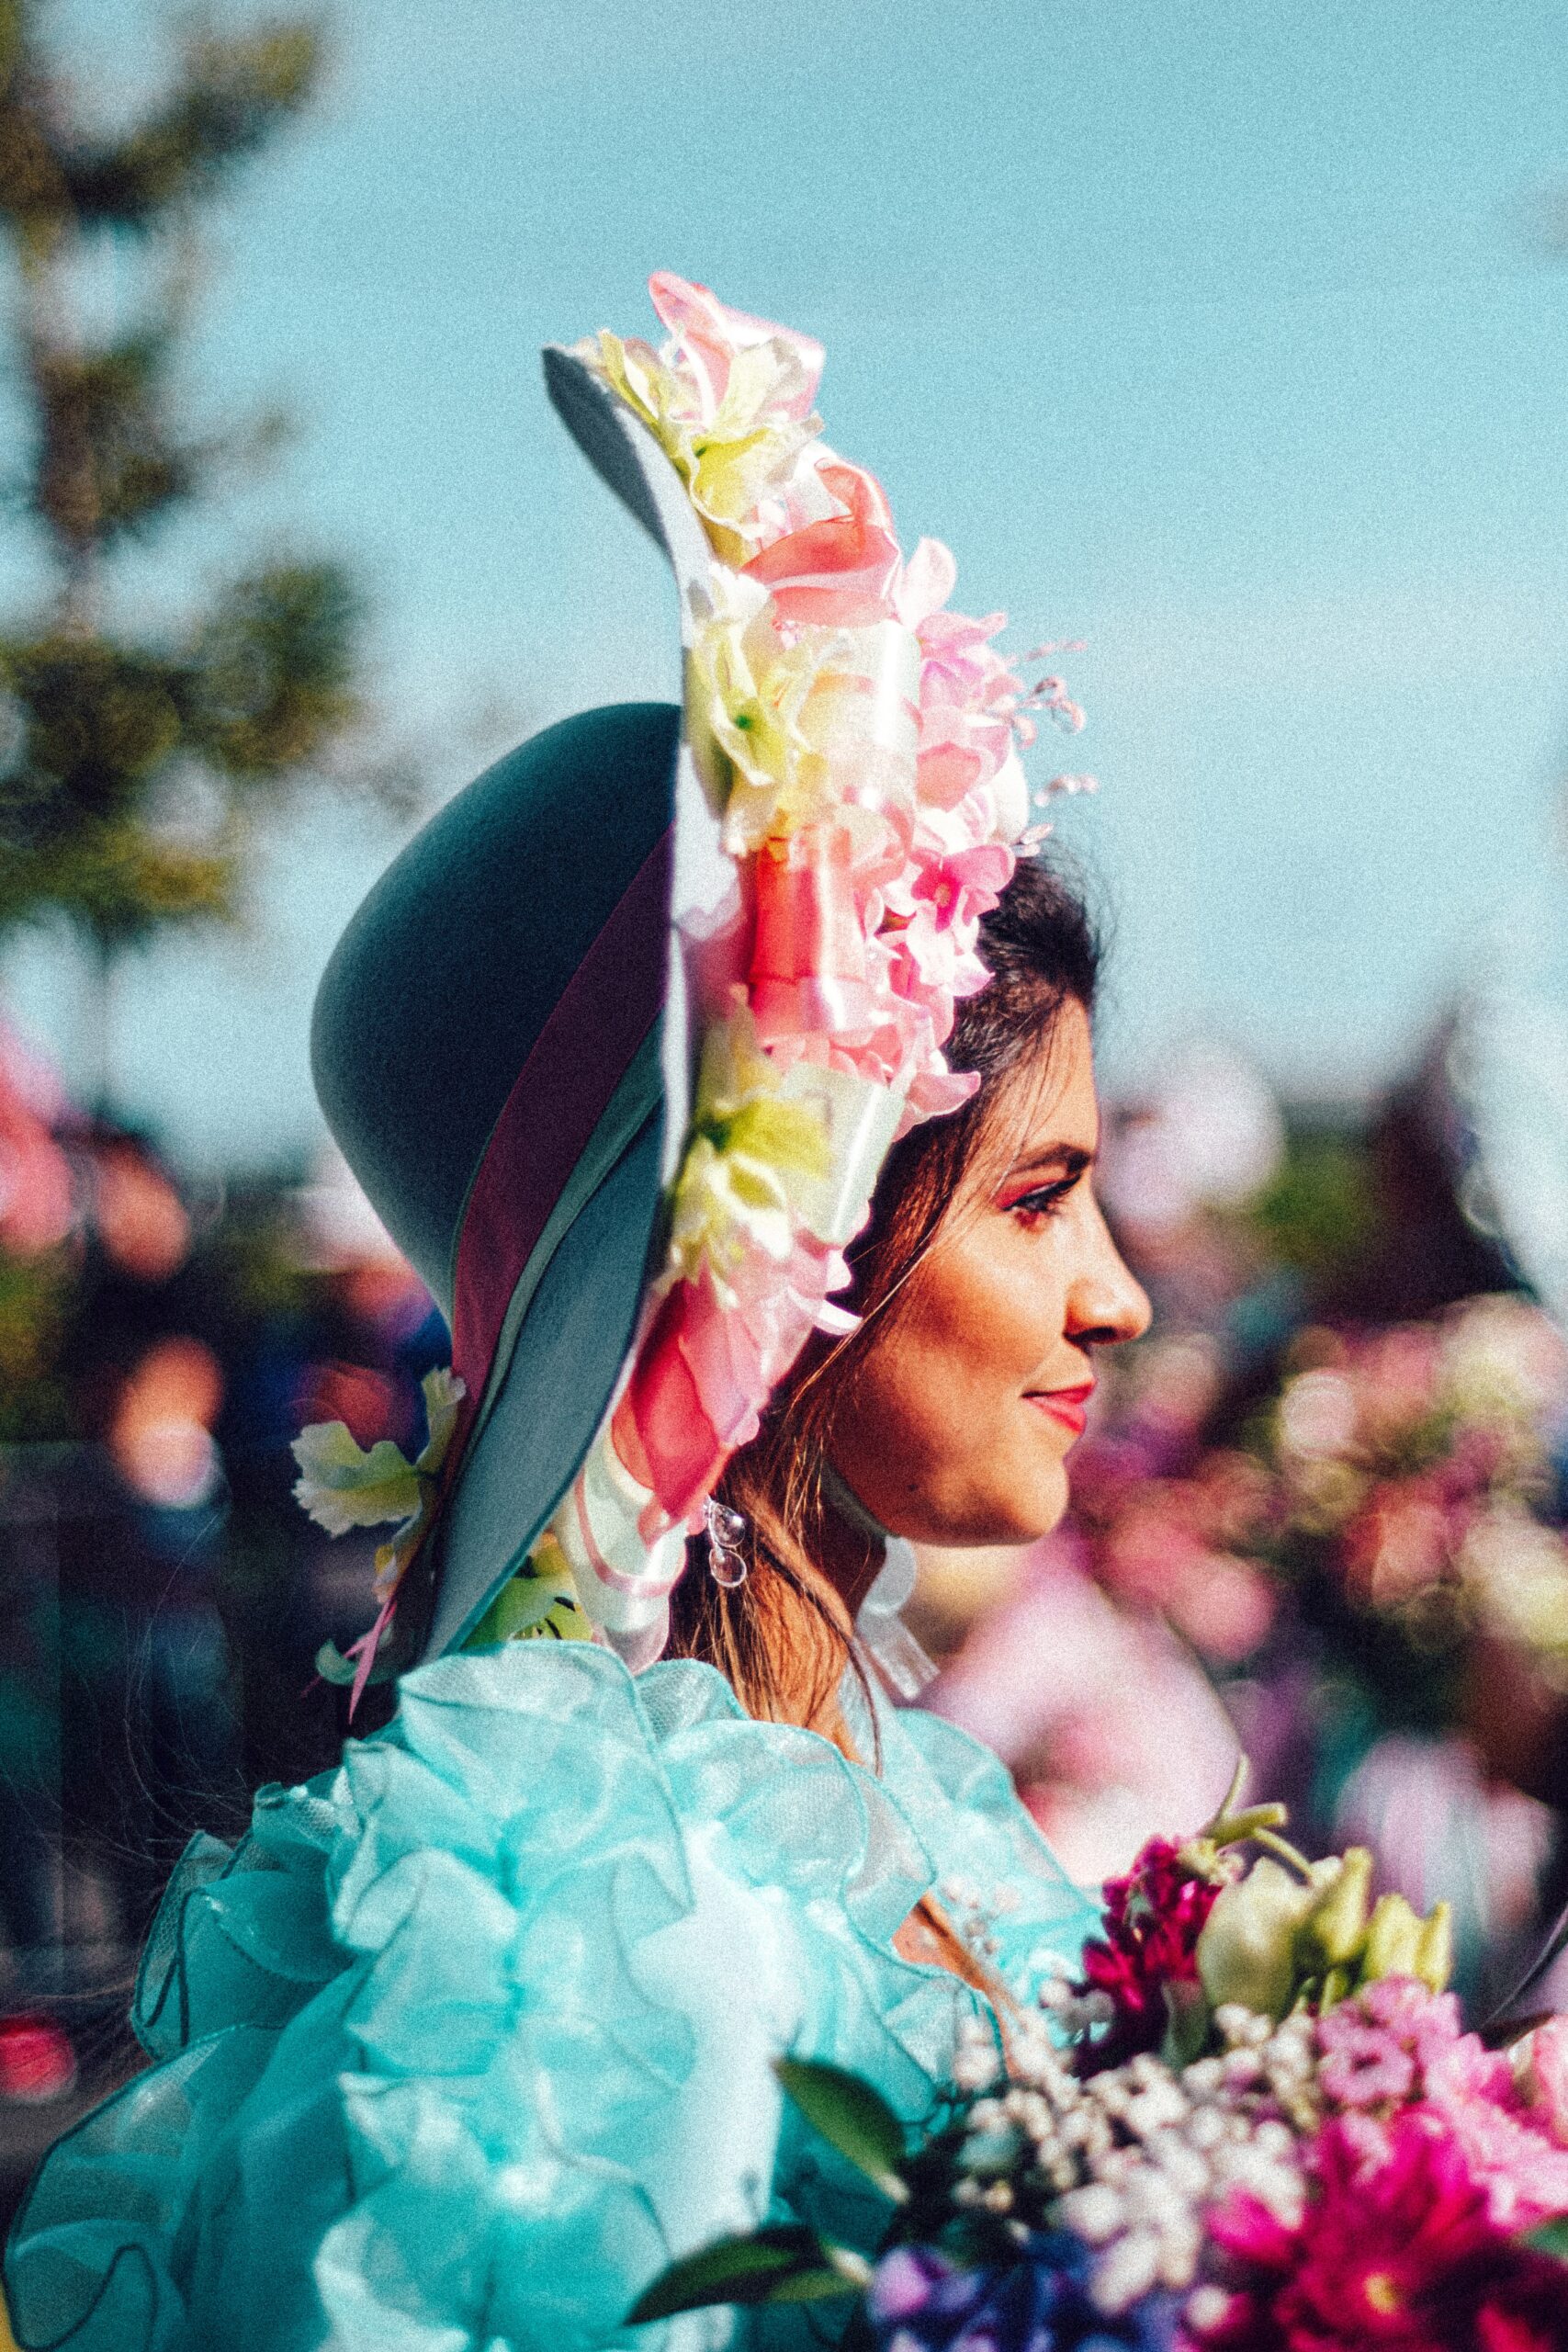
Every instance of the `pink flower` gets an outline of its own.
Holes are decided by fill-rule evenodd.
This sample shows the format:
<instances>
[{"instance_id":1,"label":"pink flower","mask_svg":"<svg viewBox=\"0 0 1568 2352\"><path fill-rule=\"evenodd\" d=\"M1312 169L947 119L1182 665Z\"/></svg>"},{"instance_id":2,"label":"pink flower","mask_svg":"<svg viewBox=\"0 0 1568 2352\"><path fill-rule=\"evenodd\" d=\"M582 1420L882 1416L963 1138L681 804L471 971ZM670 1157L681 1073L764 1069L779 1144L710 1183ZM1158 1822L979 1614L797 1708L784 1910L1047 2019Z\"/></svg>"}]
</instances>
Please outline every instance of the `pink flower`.
<instances>
[{"instance_id":1,"label":"pink flower","mask_svg":"<svg viewBox=\"0 0 1568 2352\"><path fill-rule=\"evenodd\" d=\"M1448 2121L1472 2173L1485 2188L1493 2218L1500 2227L1525 2230L1568 2213L1568 2151L1551 2135L1549 2126L1523 2103L1506 2053L1488 2052L1474 2035L1466 2035L1426 2065L1426 2101Z\"/></svg>"},{"instance_id":2,"label":"pink flower","mask_svg":"<svg viewBox=\"0 0 1568 2352\"><path fill-rule=\"evenodd\" d=\"M1568 2143L1568 2018L1559 2017L1550 2019L1529 2035L1515 2054L1517 2077L1535 2120L1560 2143Z\"/></svg>"},{"instance_id":3,"label":"pink flower","mask_svg":"<svg viewBox=\"0 0 1568 2352\"><path fill-rule=\"evenodd\" d=\"M818 464L817 478L842 511L825 519L811 520L776 538L743 567L745 573L769 589L779 617L794 625L868 626L889 616L901 557L887 501L874 477L859 468L833 459Z\"/></svg>"},{"instance_id":4,"label":"pink flower","mask_svg":"<svg viewBox=\"0 0 1568 2352\"><path fill-rule=\"evenodd\" d=\"M1320 2019L1315 2032L1323 2057L1317 2080L1330 2109L1387 2119L1395 2108L1412 2104L1445 2128L1487 2201L1490 2218L1497 2228L1518 2231L1568 2212L1568 2150L1552 2136L1550 2109L1529 2106L1506 2053L1489 2052L1475 2035L1462 2032L1457 2002L1451 1995L1435 1995L1411 1978L1391 1977L1371 1984Z\"/></svg>"},{"instance_id":5,"label":"pink flower","mask_svg":"<svg viewBox=\"0 0 1568 2352\"><path fill-rule=\"evenodd\" d=\"M989 643L1005 625L1006 616L997 612L979 621L944 610L956 582L956 567L950 551L939 542L922 538L899 579L894 598L898 617L917 634L922 655L919 699L919 792L924 804L949 810L996 777L1011 753L1021 688L1013 668Z\"/></svg>"},{"instance_id":6,"label":"pink flower","mask_svg":"<svg viewBox=\"0 0 1568 2352\"><path fill-rule=\"evenodd\" d=\"M953 853L934 854L917 848L913 854L913 878L903 880L904 899L902 902L890 888L887 902L916 920L924 920L931 931L953 934L967 946L977 934L980 918L996 908L1016 865L1014 855L1005 845L992 842Z\"/></svg>"},{"instance_id":7,"label":"pink flower","mask_svg":"<svg viewBox=\"0 0 1568 2352\"><path fill-rule=\"evenodd\" d=\"M675 355L699 399L701 414L712 418L725 400L732 360L739 352L770 343L784 347L796 362L798 372L787 394L780 399L780 413L799 423L809 417L824 363L823 346L808 335L728 307L702 284L686 281L668 271L658 271L649 277L649 289L655 311L675 343Z\"/></svg>"},{"instance_id":8,"label":"pink flower","mask_svg":"<svg viewBox=\"0 0 1568 2352\"><path fill-rule=\"evenodd\" d=\"M1415 2077L1415 2061L1389 2030L1338 2010L1322 2020L1319 2039L1328 2046L1319 2068L1319 2084L1326 2098L1341 2108L1360 2109L1402 2102L1407 2096Z\"/></svg>"},{"instance_id":9,"label":"pink flower","mask_svg":"<svg viewBox=\"0 0 1568 2352\"><path fill-rule=\"evenodd\" d=\"M990 974L976 952L981 917L996 907L1017 863L1012 852L1001 843L992 842L946 853L917 843L906 871L886 889L886 904L897 925L891 945L913 963L919 983L956 998L976 993L986 985Z\"/></svg>"},{"instance_id":10,"label":"pink flower","mask_svg":"<svg viewBox=\"0 0 1568 2352\"><path fill-rule=\"evenodd\" d=\"M853 1319L830 1304L831 1294L847 1286L852 1275L842 1253L807 1236L797 1238L784 1269L761 1250L751 1250L728 1276L729 1299L720 1302L710 1272L671 1286L636 1357L627 1391L615 1418L615 1444L624 1464L655 1498L647 1510L647 1534L693 1516L716 1484L730 1453L757 1435L761 1409L815 1328L838 1332L852 1328Z\"/></svg>"},{"instance_id":11,"label":"pink flower","mask_svg":"<svg viewBox=\"0 0 1568 2352\"><path fill-rule=\"evenodd\" d=\"M1500 2352L1568 2342L1563 2334L1534 2337L1517 2329L1535 2325L1545 2273L1554 2273L1560 2309L1564 2278L1559 2267L1521 2250L1496 2228L1457 2143L1428 2115L1404 2113L1391 2126L1381 2152L1369 2153L1365 2137L1339 2120L1324 2125L1314 2153L1314 2192L1293 2230L1248 2195L1238 2196L1210 2217L1212 2236L1233 2258L1239 2290L1226 2313L1201 2339L1228 2352L1366 2352L1378 2346L1404 2352L1454 2352L1488 2341Z\"/></svg>"}]
</instances>

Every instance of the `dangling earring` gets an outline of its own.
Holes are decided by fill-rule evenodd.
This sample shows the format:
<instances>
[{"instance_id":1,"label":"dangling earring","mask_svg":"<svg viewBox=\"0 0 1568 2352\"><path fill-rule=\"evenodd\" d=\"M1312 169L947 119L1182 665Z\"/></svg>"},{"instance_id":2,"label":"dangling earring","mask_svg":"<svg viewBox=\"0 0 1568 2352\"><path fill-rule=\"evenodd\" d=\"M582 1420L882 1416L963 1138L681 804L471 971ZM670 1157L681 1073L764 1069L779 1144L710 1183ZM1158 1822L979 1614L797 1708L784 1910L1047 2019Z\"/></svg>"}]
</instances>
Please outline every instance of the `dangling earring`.
<instances>
[{"instance_id":1,"label":"dangling earring","mask_svg":"<svg viewBox=\"0 0 1568 2352\"><path fill-rule=\"evenodd\" d=\"M708 1550L708 1568L714 1583L727 1591L739 1588L747 1578L749 1563L739 1547L748 1532L748 1522L743 1515L721 1504L716 1498L709 1497L705 1502L704 1514Z\"/></svg>"}]
</instances>

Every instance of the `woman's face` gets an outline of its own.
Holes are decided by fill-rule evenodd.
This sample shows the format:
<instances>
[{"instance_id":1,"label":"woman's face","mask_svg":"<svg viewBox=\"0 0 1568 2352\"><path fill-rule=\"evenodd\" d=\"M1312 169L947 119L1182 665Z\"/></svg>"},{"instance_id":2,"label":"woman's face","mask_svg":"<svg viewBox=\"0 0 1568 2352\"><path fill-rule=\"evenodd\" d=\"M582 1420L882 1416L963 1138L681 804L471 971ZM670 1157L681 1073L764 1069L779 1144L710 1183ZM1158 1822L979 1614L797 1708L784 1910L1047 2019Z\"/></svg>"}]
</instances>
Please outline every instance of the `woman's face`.
<instances>
[{"instance_id":1,"label":"woman's face","mask_svg":"<svg viewBox=\"0 0 1568 2352\"><path fill-rule=\"evenodd\" d=\"M891 1532L939 1546L1021 1544L1055 1526L1067 1502L1066 1455L1083 1427L1097 1348L1139 1336L1149 1324L1149 1304L1112 1243L1092 1188L1100 1125L1089 1021L1081 1007L1070 1003L1055 1026L1046 1070L1022 1069L1001 1086L988 1135L1018 1129L1009 1165L972 1175L901 1294L901 1306L859 1364L833 1419L834 1464L869 1511Z\"/></svg>"}]
</instances>

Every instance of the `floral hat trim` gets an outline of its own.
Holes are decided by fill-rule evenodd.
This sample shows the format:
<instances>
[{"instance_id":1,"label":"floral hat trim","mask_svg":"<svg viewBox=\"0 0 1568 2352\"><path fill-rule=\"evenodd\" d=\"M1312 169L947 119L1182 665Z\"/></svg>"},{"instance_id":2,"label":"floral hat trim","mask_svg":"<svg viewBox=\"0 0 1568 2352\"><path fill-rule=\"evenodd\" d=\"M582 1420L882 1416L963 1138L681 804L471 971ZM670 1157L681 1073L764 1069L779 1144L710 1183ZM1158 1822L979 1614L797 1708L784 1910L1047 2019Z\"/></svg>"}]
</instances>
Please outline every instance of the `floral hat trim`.
<instances>
[{"instance_id":1,"label":"floral hat trim","mask_svg":"<svg viewBox=\"0 0 1568 2352\"><path fill-rule=\"evenodd\" d=\"M1028 689L995 643L1006 616L970 619L947 608L957 570L949 550L928 537L905 560L882 486L828 447L813 409L824 353L810 337L727 308L707 289L660 271L649 287L667 339L659 348L603 331L571 354L650 436L680 477L712 554L705 581L686 583L684 724L688 747L735 870L729 903L701 940L687 940L702 1036L693 1111L671 1189L669 1242L615 1396L588 1455L515 1582L539 1587L537 1612L505 1592L478 1631L598 1634L639 1670L663 1649L671 1592L730 1455L757 1434L761 1410L814 1329L847 1333L855 1321L833 1298L851 1279L842 1250L865 1223L880 1166L898 1135L967 1101L979 1080L945 1061L957 1001L986 987L978 924L1041 838L1021 759L1039 711L1073 731L1084 717L1055 675ZM363 1455L341 1423L306 1430L296 1443L299 1500L328 1532L396 1517L398 1532L378 1555L378 1621L345 1660L323 1651L322 1670L362 1688L394 1615L400 1582L428 1526L453 1409L446 1388L431 1400L430 1444L412 1464L384 1441ZM1059 775L1043 792L1085 788L1091 779Z\"/></svg>"}]
</instances>

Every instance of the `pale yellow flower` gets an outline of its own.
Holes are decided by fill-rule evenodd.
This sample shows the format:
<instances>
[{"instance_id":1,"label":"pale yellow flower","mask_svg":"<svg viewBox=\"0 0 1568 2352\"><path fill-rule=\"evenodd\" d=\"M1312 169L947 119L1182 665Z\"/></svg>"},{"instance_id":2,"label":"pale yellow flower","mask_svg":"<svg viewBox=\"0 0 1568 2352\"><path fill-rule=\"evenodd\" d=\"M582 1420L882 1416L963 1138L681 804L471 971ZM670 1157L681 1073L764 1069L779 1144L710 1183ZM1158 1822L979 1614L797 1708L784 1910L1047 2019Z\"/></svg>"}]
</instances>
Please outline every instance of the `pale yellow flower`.
<instances>
[{"instance_id":1,"label":"pale yellow flower","mask_svg":"<svg viewBox=\"0 0 1568 2352\"><path fill-rule=\"evenodd\" d=\"M391 1440L383 1439L363 1451L342 1420L309 1426L293 1441L292 1451L301 1474L293 1489L297 1502L332 1536L355 1529L398 1522L394 1538L378 1548L376 1557L376 1590L382 1598L394 1587L424 1533L434 1498L436 1477L450 1443L465 1386L447 1368L427 1373L422 1385L427 1420L427 1442L412 1463Z\"/></svg>"},{"instance_id":2,"label":"pale yellow flower","mask_svg":"<svg viewBox=\"0 0 1568 2352\"><path fill-rule=\"evenodd\" d=\"M1264 2016L1280 2019L1289 2008L1296 1988L1296 1939L1324 1891L1340 1872L1338 1857L1314 1866L1314 1876L1306 1883L1267 1855L1255 1862L1243 1878L1221 1889L1198 1940L1197 1956L1200 1977L1212 2008L1234 2002Z\"/></svg>"},{"instance_id":3,"label":"pale yellow flower","mask_svg":"<svg viewBox=\"0 0 1568 2352\"><path fill-rule=\"evenodd\" d=\"M816 466L805 454L820 439L820 418L788 413L795 394L805 380L798 356L783 338L760 343L732 354L724 395L711 416L705 416L693 381L643 342L621 339L605 331L578 346L578 353L646 424L681 474L715 550L727 564L743 565L762 543L761 508L814 475Z\"/></svg>"},{"instance_id":4,"label":"pale yellow flower","mask_svg":"<svg viewBox=\"0 0 1568 2352\"><path fill-rule=\"evenodd\" d=\"M781 1263L792 1253L802 1195L830 1172L827 1124L817 1103L783 1099L784 1075L758 1047L750 1015L740 1010L715 1027L705 1045L692 1125L692 1138L675 1184L670 1265L674 1274L694 1281L705 1266L722 1290L747 1257L759 1250Z\"/></svg>"},{"instance_id":5,"label":"pale yellow flower","mask_svg":"<svg viewBox=\"0 0 1568 2352\"><path fill-rule=\"evenodd\" d=\"M697 622L688 657L687 724L694 759L713 807L724 819L724 847L736 858L754 854L763 842L828 819L855 824L882 806L908 799L913 766L907 746L890 744L882 673L887 652L880 630L807 626L781 630L768 593L753 581L716 568L697 603Z\"/></svg>"},{"instance_id":6,"label":"pale yellow flower","mask_svg":"<svg viewBox=\"0 0 1568 2352\"><path fill-rule=\"evenodd\" d=\"M690 651L686 702L694 755L715 808L725 817L725 846L733 856L751 854L768 834L789 831L822 812L829 777L803 718L820 680L819 632L807 631L787 645L774 626L767 592L753 582L716 570L711 581L708 610L699 622Z\"/></svg>"}]
</instances>

